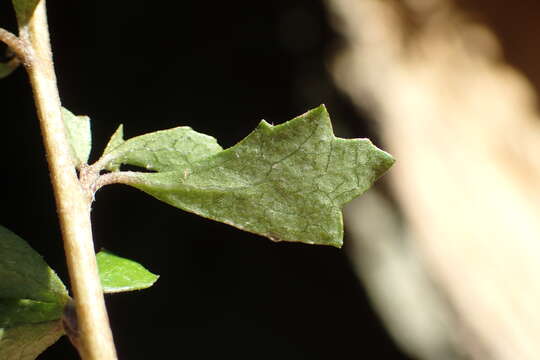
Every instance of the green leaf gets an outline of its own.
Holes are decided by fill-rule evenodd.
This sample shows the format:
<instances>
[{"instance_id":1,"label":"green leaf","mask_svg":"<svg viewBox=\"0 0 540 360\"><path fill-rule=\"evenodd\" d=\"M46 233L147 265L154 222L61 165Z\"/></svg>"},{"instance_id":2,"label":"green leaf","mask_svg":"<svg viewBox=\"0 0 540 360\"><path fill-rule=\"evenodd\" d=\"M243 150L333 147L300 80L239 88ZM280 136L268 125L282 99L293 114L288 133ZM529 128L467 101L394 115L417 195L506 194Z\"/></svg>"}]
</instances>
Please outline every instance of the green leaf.
<instances>
[{"instance_id":1,"label":"green leaf","mask_svg":"<svg viewBox=\"0 0 540 360\"><path fill-rule=\"evenodd\" d=\"M122 164L129 164L145 168L149 170L162 171L168 171L183 168L200 159L216 153L220 152L222 149L213 137L196 132L189 127L178 127L172 129L160 131L140 136L127 140L117 147L107 155L111 160L108 166L116 167Z\"/></svg>"},{"instance_id":2,"label":"green leaf","mask_svg":"<svg viewBox=\"0 0 540 360\"><path fill-rule=\"evenodd\" d=\"M116 131L114 132L106 146L104 151L102 157L108 154L125 142L124 138L123 128L123 124L120 124ZM107 170L112 171L119 171L121 165L117 163L109 163L106 167Z\"/></svg>"},{"instance_id":3,"label":"green leaf","mask_svg":"<svg viewBox=\"0 0 540 360\"><path fill-rule=\"evenodd\" d=\"M394 159L387 153L378 149L367 139L343 139L334 137L329 115L323 105L281 125L273 126L264 121L246 138L233 147L210 156L200 156L198 161L182 161L185 156L173 160L175 154L171 153L166 166L162 166L162 159L155 163L150 150L145 156L145 162L140 161L138 149L119 161L158 170L158 173L135 173L125 182L171 205L269 238L275 241L287 241L337 246L342 246L343 230L341 209L344 204L363 193L394 163ZM148 140L146 147L157 146Z\"/></svg>"},{"instance_id":4,"label":"green leaf","mask_svg":"<svg viewBox=\"0 0 540 360\"><path fill-rule=\"evenodd\" d=\"M91 139L90 118L86 116L76 116L66 109L62 107L62 116L66 128L67 134L71 147L75 166L78 167L87 163L91 150Z\"/></svg>"},{"instance_id":5,"label":"green leaf","mask_svg":"<svg viewBox=\"0 0 540 360\"><path fill-rule=\"evenodd\" d=\"M62 317L63 308L63 304L58 303L44 302L25 299L0 299L0 328L12 327L19 325L38 323L49 321L57 320Z\"/></svg>"},{"instance_id":6,"label":"green leaf","mask_svg":"<svg viewBox=\"0 0 540 360\"><path fill-rule=\"evenodd\" d=\"M105 155L109 153L125 142L124 138L123 140L124 135L123 130L123 124L120 124L116 131L114 132L106 146L105 151L104 149L103 155Z\"/></svg>"},{"instance_id":7,"label":"green leaf","mask_svg":"<svg viewBox=\"0 0 540 360\"><path fill-rule=\"evenodd\" d=\"M151 273L141 265L134 261L120 257L107 251L101 251L96 255L101 282L103 289L105 293L114 293L131 291L144 289L153 285L158 280L159 276Z\"/></svg>"},{"instance_id":8,"label":"green leaf","mask_svg":"<svg viewBox=\"0 0 540 360\"><path fill-rule=\"evenodd\" d=\"M109 153L125 142L124 137L123 124L120 124L111 137L108 142L106 146L102 156L103 156Z\"/></svg>"},{"instance_id":9,"label":"green leaf","mask_svg":"<svg viewBox=\"0 0 540 360\"><path fill-rule=\"evenodd\" d=\"M26 24L32 16L34 11L40 0L12 0L12 1L16 14L19 25L22 26Z\"/></svg>"},{"instance_id":10,"label":"green leaf","mask_svg":"<svg viewBox=\"0 0 540 360\"><path fill-rule=\"evenodd\" d=\"M0 79L4 78L10 75L19 65L19 63L18 59L13 59L4 63L0 63Z\"/></svg>"},{"instance_id":11,"label":"green leaf","mask_svg":"<svg viewBox=\"0 0 540 360\"><path fill-rule=\"evenodd\" d=\"M54 272L36 252L22 239L4 227L0 226L0 359L34 359L61 336L63 332L59 319L62 315L64 305L68 302L69 298L66 288Z\"/></svg>"},{"instance_id":12,"label":"green leaf","mask_svg":"<svg viewBox=\"0 0 540 360\"><path fill-rule=\"evenodd\" d=\"M4 329L0 328L0 359L5 360L33 360L50 346L54 344L63 334L61 321L57 320L35 324L18 326Z\"/></svg>"},{"instance_id":13,"label":"green leaf","mask_svg":"<svg viewBox=\"0 0 540 360\"><path fill-rule=\"evenodd\" d=\"M69 298L66 288L58 277L51 268L50 269L40 255L36 252L22 239L4 227L0 226L0 299L25 299L49 303L58 303L62 304L66 303Z\"/></svg>"}]
</instances>

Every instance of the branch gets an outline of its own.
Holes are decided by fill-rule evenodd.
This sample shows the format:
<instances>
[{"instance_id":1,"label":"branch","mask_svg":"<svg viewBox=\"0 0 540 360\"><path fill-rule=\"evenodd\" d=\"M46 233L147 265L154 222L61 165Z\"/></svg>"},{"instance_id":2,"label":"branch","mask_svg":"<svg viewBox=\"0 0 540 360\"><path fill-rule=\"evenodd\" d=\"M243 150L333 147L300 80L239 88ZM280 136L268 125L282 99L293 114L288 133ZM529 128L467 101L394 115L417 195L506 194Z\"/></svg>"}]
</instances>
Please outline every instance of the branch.
<instances>
[{"instance_id":1,"label":"branch","mask_svg":"<svg viewBox=\"0 0 540 360\"><path fill-rule=\"evenodd\" d=\"M14 34L6 30L7 29L0 28L0 40L7 45L25 66L30 66L32 58L30 52L30 48L26 46L22 40Z\"/></svg>"},{"instance_id":2,"label":"branch","mask_svg":"<svg viewBox=\"0 0 540 360\"><path fill-rule=\"evenodd\" d=\"M3 31L2 40L9 44L15 52L25 60L34 96L49 166L50 173L64 244L81 335L80 354L84 360L113 360L117 359L97 269L91 226L90 213L91 199L80 184L73 166L60 109L60 100L57 87L51 52L45 5L45 0L41 0L27 23L19 24L20 38Z\"/></svg>"}]
</instances>

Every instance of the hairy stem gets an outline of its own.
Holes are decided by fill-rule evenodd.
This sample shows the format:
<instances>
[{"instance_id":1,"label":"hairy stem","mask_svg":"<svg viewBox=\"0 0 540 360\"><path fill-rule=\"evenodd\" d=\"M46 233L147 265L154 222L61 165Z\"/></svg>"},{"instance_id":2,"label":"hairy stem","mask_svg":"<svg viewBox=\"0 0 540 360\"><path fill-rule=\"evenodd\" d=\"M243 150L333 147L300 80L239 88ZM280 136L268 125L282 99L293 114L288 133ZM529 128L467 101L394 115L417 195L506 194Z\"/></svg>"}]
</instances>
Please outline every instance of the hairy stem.
<instances>
[{"instance_id":1,"label":"hairy stem","mask_svg":"<svg viewBox=\"0 0 540 360\"><path fill-rule=\"evenodd\" d=\"M117 359L97 269L90 219L90 205L92 200L79 182L72 160L61 115L60 102L52 60L45 6L45 0L41 0L27 23L19 24L20 38L30 61L27 67L33 91L49 166L52 184L61 228L80 330L80 353L83 360L112 360Z\"/></svg>"},{"instance_id":2,"label":"hairy stem","mask_svg":"<svg viewBox=\"0 0 540 360\"><path fill-rule=\"evenodd\" d=\"M138 177L136 172L126 171L120 171L118 172L114 172L105 174L100 176L96 181L93 186L93 190L94 192L98 190L102 187L107 185L116 184L123 184L130 185L138 183L140 181Z\"/></svg>"},{"instance_id":3,"label":"hairy stem","mask_svg":"<svg viewBox=\"0 0 540 360\"><path fill-rule=\"evenodd\" d=\"M4 42L19 59L23 64L27 65L31 62L31 58L28 50L25 46L24 42L20 40L17 36L3 28L0 28L0 41Z\"/></svg>"}]
</instances>

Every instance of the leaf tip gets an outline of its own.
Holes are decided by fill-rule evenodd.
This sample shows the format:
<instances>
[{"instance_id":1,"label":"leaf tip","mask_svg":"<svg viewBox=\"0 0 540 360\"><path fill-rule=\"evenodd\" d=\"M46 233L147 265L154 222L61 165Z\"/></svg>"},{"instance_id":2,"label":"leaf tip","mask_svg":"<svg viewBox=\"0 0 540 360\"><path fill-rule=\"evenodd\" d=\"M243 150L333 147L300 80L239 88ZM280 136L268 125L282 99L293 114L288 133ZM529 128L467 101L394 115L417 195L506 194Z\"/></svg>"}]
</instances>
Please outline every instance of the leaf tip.
<instances>
[{"instance_id":1,"label":"leaf tip","mask_svg":"<svg viewBox=\"0 0 540 360\"><path fill-rule=\"evenodd\" d=\"M101 250L96 256L102 286L105 293L114 293L123 292L146 289L150 287L158 280L159 276L150 272L137 262L119 256L106 250Z\"/></svg>"},{"instance_id":2,"label":"leaf tip","mask_svg":"<svg viewBox=\"0 0 540 360\"><path fill-rule=\"evenodd\" d=\"M396 160L391 154L385 151L378 148L377 147L380 161L380 171L381 175L385 173L387 171L395 164Z\"/></svg>"},{"instance_id":3,"label":"leaf tip","mask_svg":"<svg viewBox=\"0 0 540 360\"><path fill-rule=\"evenodd\" d=\"M103 152L102 157L110 153L121 145L125 142L124 137L124 129L123 124L120 124L111 137L108 142ZM120 164L118 163L112 162L107 164L106 169L113 172L120 170Z\"/></svg>"},{"instance_id":4,"label":"leaf tip","mask_svg":"<svg viewBox=\"0 0 540 360\"><path fill-rule=\"evenodd\" d=\"M274 126L266 121L267 120L262 119L257 127L257 129L269 129L274 127Z\"/></svg>"},{"instance_id":5,"label":"leaf tip","mask_svg":"<svg viewBox=\"0 0 540 360\"><path fill-rule=\"evenodd\" d=\"M321 115L327 117L329 117L329 114L325 104L320 104L320 105L308 111L307 114Z\"/></svg>"},{"instance_id":6,"label":"leaf tip","mask_svg":"<svg viewBox=\"0 0 540 360\"><path fill-rule=\"evenodd\" d=\"M396 160L391 154L377 147L370 139L364 138L362 139L354 139L365 145L361 146L365 149L372 149L369 152L369 163L373 170L376 175L375 180L381 176L392 167Z\"/></svg>"},{"instance_id":7,"label":"leaf tip","mask_svg":"<svg viewBox=\"0 0 540 360\"><path fill-rule=\"evenodd\" d=\"M331 238L332 239L326 239L322 242L314 243L313 244L328 246L335 247L333 248L341 249L343 245L343 234L341 231L341 235L336 236Z\"/></svg>"},{"instance_id":8,"label":"leaf tip","mask_svg":"<svg viewBox=\"0 0 540 360\"><path fill-rule=\"evenodd\" d=\"M338 249L341 249L343 246L343 240L341 239L337 241L334 241L328 244L330 246L334 247Z\"/></svg>"}]
</instances>

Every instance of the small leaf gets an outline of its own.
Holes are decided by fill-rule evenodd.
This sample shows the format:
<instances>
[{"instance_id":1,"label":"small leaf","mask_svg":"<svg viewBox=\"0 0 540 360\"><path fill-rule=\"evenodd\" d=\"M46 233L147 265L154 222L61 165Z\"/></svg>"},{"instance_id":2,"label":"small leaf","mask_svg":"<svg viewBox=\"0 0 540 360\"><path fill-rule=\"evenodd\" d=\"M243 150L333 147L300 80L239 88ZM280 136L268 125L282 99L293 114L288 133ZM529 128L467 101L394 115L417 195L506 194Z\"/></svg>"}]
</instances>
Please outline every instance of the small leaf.
<instances>
[{"instance_id":1,"label":"small leaf","mask_svg":"<svg viewBox=\"0 0 540 360\"><path fill-rule=\"evenodd\" d=\"M120 257L107 251L101 251L96 256L102 286L105 293L114 293L131 291L144 289L153 285L158 280L159 276L151 273L141 265L134 261Z\"/></svg>"},{"instance_id":2,"label":"small leaf","mask_svg":"<svg viewBox=\"0 0 540 360\"><path fill-rule=\"evenodd\" d=\"M178 127L172 129L154 132L130 139L118 146L107 156L111 158L109 166L118 166L121 164L129 164L145 168L149 170L162 171L174 170L188 165L200 159L211 155L220 152L222 149L213 137L196 132L189 127Z\"/></svg>"},{"instance_id":3,"label":"small leaf","mask_svg":"<svg viewBox=\"0 0 540 360\"><path fill-rule=\"evenodd\" d=\"M13 4L16 14L19 25L22 26L27 24L40 0L12 0Z\"/></svg>"},{"instance_id":4,"label":"small leaf","mask_svg":"<svg viewBox=\"0 0 540 360\"><path fill-rule=\"evenodd\" d=\"M22 239L4 227L0 226L0 299L25 299L43 302L65 304L69 298L66 288L58 277L51 268L50 269L40 255L36 252Z\"/></svg>"},{"instance_id":5,"label":"small leaf","mask_svg":"<svg viewBox=\"0 0 540 360\"><path fill-rule=\"evenodd\" d=\"M119 126L113 134L110 139L106 146L105 151L104 149L103 155L105 155L109 153L125 142L124 138L123 128L123 124L120 124Z\"/></svg>"},{"instance_id":6,"label":"small leaf","mask_svg":"<svg viewBox=\"0 0 540 360\"><path fill-rule=\"evenodd\" d=\"M77 167L87 163L91 150L91 139L90 118L86 116L76 116L66 109L62 107L62 116L66 128L68 139L71 145L74 161L74 165Z\"/></svg>"},{"instance_id":7,"label":"small leaf","mask_svg":"<svg viewBox=\"0 0 540 360\"><path fill-rule=\"evenodd\" d=\"M108 154L125 142L124 138L123 128L123 124L120 124L116 131L114 132L106 146L102 156L104 156ZM109 163L106 167L107 170L112 171L119 171L121 165L117 163Z\"/></svg>"},{"instance_id":8,"label":"small leaf","mask_svg":"<svg viewBox=\"0 0 540 360\"><path fill-rule=\"evenodd\" d=\"M367 139L343 139L334 137L328 113L323 105L281 125L274 126L262 121L255 131L235 146L210 156L190 161L182 161L185 156L175 159L172 152L166 166L152 166L160 173L136 173L127 183L171 205L269 238L275 241L289 241L338 246L342 246L343 230L341 209L344 204L366 191L395 161L390 155L376 147ZM137 158L139 149L133 149L133 153L122 157L121 162L140 166L144 163ZM153 165L151 153L147 152L147 162Z\"/></svg>"},{"instance_id":9,"label":"small leaf","mask_svg":"<svg viewBox=\"0 0 540 360\"><path fill-rule=\"evenodd\" d=\"M34 360L44 351L58 340L63 334L62 326L60 320L56 320L35 324L18 326L9 328L0 328L0 359L5 360Z\"/></svg>"}]
</instances>

